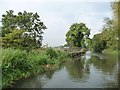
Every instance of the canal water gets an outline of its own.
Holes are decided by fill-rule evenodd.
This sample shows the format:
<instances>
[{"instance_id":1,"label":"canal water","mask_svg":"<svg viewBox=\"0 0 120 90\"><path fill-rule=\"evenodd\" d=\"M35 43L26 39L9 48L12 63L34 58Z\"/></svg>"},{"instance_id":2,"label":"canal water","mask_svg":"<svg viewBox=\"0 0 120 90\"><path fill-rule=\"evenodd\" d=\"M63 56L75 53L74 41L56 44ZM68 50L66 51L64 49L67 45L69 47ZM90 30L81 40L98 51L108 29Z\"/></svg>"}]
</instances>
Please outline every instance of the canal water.
<instances>
[{"instance_id":1,"label":"canal water","mask_svg":"<svg viewBox=\"0 0 120 90\"><path fill-rule=\"evenodd\" d=\"M49 71L45 73L35 76L27 78L27 79L16 82L13 88L114 88L118 87L118 56L116 55L108 55L97 53L93 53L89 51L87 53L80 58L78 59L74 59L62 65L60 69L53 71Z\"/></svg>"}]
</instances>

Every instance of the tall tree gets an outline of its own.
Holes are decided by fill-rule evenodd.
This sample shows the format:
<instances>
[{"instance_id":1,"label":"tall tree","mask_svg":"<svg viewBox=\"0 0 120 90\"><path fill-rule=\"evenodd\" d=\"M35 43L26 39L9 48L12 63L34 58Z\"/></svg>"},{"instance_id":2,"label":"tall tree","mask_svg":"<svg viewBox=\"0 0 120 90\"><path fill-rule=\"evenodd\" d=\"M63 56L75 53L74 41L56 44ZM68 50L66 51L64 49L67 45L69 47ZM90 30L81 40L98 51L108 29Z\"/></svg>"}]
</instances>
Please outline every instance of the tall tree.
<instances>
[{"instance_id":1,"label":"tall tree","mask_svg":"<svg viewBox=\"0 0 120 90\"><path fill-rule=\"evenodd\" d=\"M2 35L4 38L5 34L11 33L9 32L13 32L11 31L15 29L18 30L25 30L23 31L30 33L27 35L30 35L34 40L34 42L41 45L42 39L43 30L47 29L46 28L46 27L42 21L41 21L39 17L41 17L36 13L28 12L24 11L22 14L22 12L18 12L18 13L19 14L15 15L13 10L6 11L7 13L8 14L3 14L2 17Z\"/></svg>"},{"instance_id":2,"label":"tall tree","mask_svg":"<svg viewBox=\"0 0 120 90\"><path fill-rule=\"evenodd\" d=\"M115 49L115 50L119 48L120 50L120 45L117 45L120 43L118 43L120 39L120 34L119 29L120 31L120 24L119 26L120 20L119 22L120 16L120 2L113 2L111 6L112 6L113 13L114 17L111 18L113 19L107 18L105 18L104 21L105 24L103 25L102 32L99 34L94 35L93 40L93 47L94 51L98 51L101 52L102 50L107 48L108 49Z\"/></svg>"},{"instance_id":3,"label":"tall tree","mask_svg":"<svg viewBox=\"0 0 120 90\"><path fill-rule=\"evenodd\" d=\"M112 4L112 8L114 17L113 16L114 21L115 33L118 38L118 45L120 40L120 1L117 2L113 2ZM118 49L120 49L120 45L119 44L118 46Z\"/></svg>"},{"instance_id":4,"label":"tall tree","mask_svg":"<svg viewBox=\"0 0 120 90\"><path fill-rule=\"evenodd\" d=\"M84 23L76 23L72 24L70 28L69 29L69 30L66 35L66 41L68 45L68 46L73 47L79 47L84 46L86 40L89 36L90 32L90 28L89 30Z\"/></svg>"},{"instance_id":5,"label":"tall tree","mask_svg":"<svg viewBox=\"0 0 120 90\"><path fill-rule=\"evenodd\" d=\"M115 17L113 17L115 21L115 24L119 26L118 23L120 23L120 1L116 2L112 2L111 7L112 5L112 9L114 16Z\"/></svg>"}]
</instances>

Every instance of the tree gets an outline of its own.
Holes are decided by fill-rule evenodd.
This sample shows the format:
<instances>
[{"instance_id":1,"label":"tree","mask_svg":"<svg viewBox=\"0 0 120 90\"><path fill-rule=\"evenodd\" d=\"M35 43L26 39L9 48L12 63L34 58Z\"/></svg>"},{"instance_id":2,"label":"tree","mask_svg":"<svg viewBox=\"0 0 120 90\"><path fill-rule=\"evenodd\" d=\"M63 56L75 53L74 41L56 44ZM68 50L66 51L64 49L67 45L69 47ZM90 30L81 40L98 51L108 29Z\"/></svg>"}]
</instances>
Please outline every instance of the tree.
<instances>
[{"instance_id":1,"label":"tree","mask_svg":"<svg viewBox=\"0 0 120 90\"><path fill-rule=\"evenodd\" d=\"M4 35L6 36L2 37L2 41L1 44L2 42L2 47L7 48L11 47L15 48L26 49L28 50L31 49L36 46L33 39L27 35L22 36L24 35L23 34L24 30L17 30L15 29L11 31L12 32Z\"/></svg>"},{"instance_id":2,"label":"tree","mask_svg":"<svg viewBox=\"0 0 120 90\"><path fill-rule=\"evenodd\" d=\"M93 43L92 41L93 45L93 50L98 52L102 52L102 50L107 49L113 49L115 50L120 49L120 45L118 45L119 40L120 36L119 38L120 34L119 36L120 32L119 34L120 26L119 28L120 24L119 26L120 22L119 23L120 15L120 2L113 2L111 6L112 6L112 9L114 17L110 18L112 19L108 18L105 18L104 21L105 24L103 25L102 32L99 34L94 35L93 40L92 38Z\"/></svg>"},{"instance_id":3,"label":"tree","mask_svg":"<svg viewBox=\"0 0 120 90\"><path fill-rule=\"evenodd\" d=\"M115 30L114 31L118 39L117 42L119 44L120 38L120 1L116 2L112 2L112 4L111 4L114 17L113 18L114 22L114 26ZM118 44L118 49L120 49L120 44L119 46Z\"/></svg>"},{"instance_id":4,"label":"tree","mask_svg":"<svg viewBox=\"0 0 120 90\"><path fill-rule=\"evenodd\" d=\"M69 29L69 30L66 35L66 41L68 46L73 47L83 47L87 38L88 38L90 33L90 29L88 29L84 23L76 23L72 24L70 28Z\"/></svg>"},{"instance_id":5,"label":"tree","mask_svg":"<svg viewBox=\"0 0 120 90\"><path fill-rule=\"evenodd\" d=\"M42 38L43 30L47 29L46 28L46 27L43 22L39 19L39 15L37 13L33 14L32 12L28 12L24 11L22 14L22 12L18 12L18 14L16 15L14 15L14 11L12 10L6 11L7 13L8 14L3 14L2 17L2 37L6 36L4 35L9 33L13 32L11 31L15 29L18 30L23 30L25 32L29 32L30 37L32 37L34 41L34 43L39 44L41 47ZM37 37L38 39L38 40L36 39Z\"/></svg>"},{"instance_id":6,"label":"tree","mask_svg":"<svg viewBox=\"0 0 120 90\"><path fill-rule=\"evenodd\" d=\"M117 37L115 33L115 29L113 23L113 19L107 18L105 18L104 21L105 24L103 25L102 32L98 34L94 35L94 36L92 40L93 42L92 41L93 45L93 50L96 52L102 52L102 50L109 48L113 49L117 48L118 43L117 42L117 38L116 40Z\"/></svg>"},{"instance_id":7,"label":"tree","mask_svg":"<svg viewBox=\"0 0 120 90\"><path fill-rule=\"evenodd\" d=\"M99 34L94 35L94 36L92 40L93 51L98 52L102 52L106 47L106 42L100 38L102 37L101 33Z\"/></svg>"},{"instance_id":8,"label":"tree","mask_svg":"<svg viewBox=\"0 0 120 90\"><path fill-rule=\"evenodd\" d=\"M120 1L118 2L112 2L112 9L114 17L110 18L112 19L108 18L105 18L104 20L105 24L103 25L102 32L99 34L94 35L93 40L92 38L92 42L93 50L98 52L102 52L102 50L107 49L113 49L115 50L120 49L120 45L118 45L118 43L120 39L119 35L120 33L119 34L120 26L120 20L119 22L120 16Z\"/></svg>"},{"instance_id":9,"label":"tree","mask_svg":"<svg viewBox=\"0 0 120 90\"><path fill-rule=\"evenodd\" d=\"M105 21L104 19L105 23L102 30L102 34L101 32L102 36L101 39L105 41L106 41L107 45L107 48L116 49L118 48L118 42L117 37L118 39L118 33L116 32L117 30L114 25L114 19L105 19Z\"/></svg>"},{"instance_id":10,"label":"tree","mask_svg":"<svg viewBox=\"0 0 120 90\"><path fill-rule=\"evenodd\" d=\"M119 19L120 21L120 1L117 2L112 2L111 5L114 16L113 19L114 17L114 23L116 24L113 24L119 27L120 23ZM119 25L118 26L118 24L119 24Z\"/></svg>"}]
</instances>

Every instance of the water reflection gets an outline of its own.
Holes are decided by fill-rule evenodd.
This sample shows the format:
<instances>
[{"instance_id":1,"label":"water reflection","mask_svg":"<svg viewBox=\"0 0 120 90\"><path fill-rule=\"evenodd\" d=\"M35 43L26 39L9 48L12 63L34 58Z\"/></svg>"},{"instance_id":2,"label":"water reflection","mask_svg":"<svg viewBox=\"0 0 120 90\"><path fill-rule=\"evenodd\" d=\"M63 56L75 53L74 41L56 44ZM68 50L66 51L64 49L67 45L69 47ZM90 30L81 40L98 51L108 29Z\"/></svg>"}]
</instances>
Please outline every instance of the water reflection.
<instances>
[{"instance_id":1,"label":"water reflection","mask_svg":"<svg viewBox=\"0 0 120 90\"><path fill-rule=\"evenodd\" d=\"M113 55L109 56L103 54L97 53L87 52L86 54L78 59L74 59L66 63L61 65L61 69L60 67L59 69L54 71L55 70L50 70L45 73L42 75L38 75L34 77L29 78L20 82L20 81L14 85L14 87L18 87L20 88L24 87L34 88L32 87L41 88L106 88L107 87L111 88L118 87L118 60L117 56Z\"/></svg>"},{"instance_id":2,"label":"water reflection","mask_svg":"<svg viewBox=\"0 0 120 90\"><path fill-rule=\"evenodd\" d=\"M81 60L75 60L75 61L67 63L66 66L66 68L68 72L71 77L69 78L72 79L73 77L74 81L76 79L78 81L82 80L81 79L85 81L85 80L89 78L88 74L90 73L89 65L85 65L85 61L84 60L80 61Z\"/></svg>"},{"instance_id":3,"label":"water reflection","mask_svg":"<svg viewBox=\"0 0 120 90\"><path fill-rule=\"evenodd\" d=\"M112 57L110 56L106 58L103 58L103 55L102 58L104 59L100 59L100 55L99 57L97 56L91 56L91 57L88 62L89 64L93 64L95 68L96 68L103 72L104 73L108 74L112 74L117 64L117 58L113 56ZM117 70L117 69L116 68L116 70Z\"/></svg>"},{"instance_id":4,"label":"water reflection","mask_svg":"<svg viewBox=\"0 0 120 90\"><path fill-rule=\"evenodd\" d=\"M48 79L51 79L55 71L54 70L50 70L45 73L45 74Z\"/></svg>"},{"instance_id":5,"label":"water reflection","mask_svg":"<svg viewBox=\"0 0 120 90\"><path fill-rule=\"evenodd\" d=\"M94 53L88 52L83 56L82 56L80 60L75 60L75 59L71 62L70 62L67 64L66 65L67 70L70 76L70 79L73 79L74 82L74 80L78 82L79 82L79 81L85 84L84 82L90 83L88 84L94 87L97 87L98 84L98 87L118 87L118 69L117 64L118 59L116 55L109 56L102 54L98 53ZM92 82L94 85L89 84ZM98 82L99 81L101 82Z\"/></svg>"}]
</instances>

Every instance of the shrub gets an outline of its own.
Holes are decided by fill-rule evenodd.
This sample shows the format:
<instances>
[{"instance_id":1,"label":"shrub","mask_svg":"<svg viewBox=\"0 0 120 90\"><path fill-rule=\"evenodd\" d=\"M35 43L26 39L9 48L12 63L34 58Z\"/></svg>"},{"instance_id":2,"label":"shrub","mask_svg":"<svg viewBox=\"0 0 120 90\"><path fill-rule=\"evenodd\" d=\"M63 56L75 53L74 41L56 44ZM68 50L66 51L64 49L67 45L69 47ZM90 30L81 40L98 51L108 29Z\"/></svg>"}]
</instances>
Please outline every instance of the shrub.
<instances>
[{"instance_id":1,"label":"shrub","mask_svg":"<svg viewBox=\"0 0 120 90\"><path fill-rule=\"evenodd\" d=\"M51 58L49 59L56 58L57 58L57 54L56 51L51 48L49 48L46 50L46 54Z\"/></svg>"},{"instance_id":2,"label":"shrub","mask_svg":"<svg viewBox=\"0 0 120 90\"><path fill-rule=\"evenodd\" d=\"M24 77L23 73L25 73L31 69L31 64L30 64L28 59L27 56L27 52L25 50L13 49L3 49L2 52L2 69L3 81L2 85L3 83L3 87L11 83L12 83L13 79L14 80L20 79L23 75Z\"/></svg>"},{"instance_id":3,"label":"shrub","mask_svg":"<svg viewBox=\"0 0 120 90\"><path fill-rule=\"evenodd\" d=\"M23 69L23 68L27 70L29 69L30 65L28 63L29 61L27 59L27 52L23 50L15 49L4 49L2 53L2 69L8 69L6 68L13 69L17 69L15 68L19 69Z\"/></svg>"}]
</instances>

